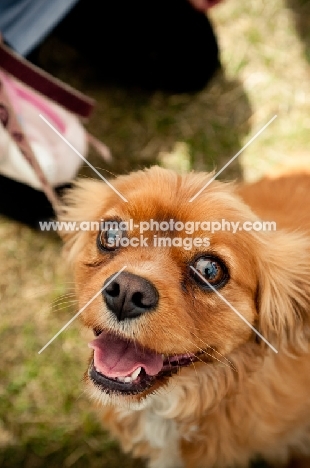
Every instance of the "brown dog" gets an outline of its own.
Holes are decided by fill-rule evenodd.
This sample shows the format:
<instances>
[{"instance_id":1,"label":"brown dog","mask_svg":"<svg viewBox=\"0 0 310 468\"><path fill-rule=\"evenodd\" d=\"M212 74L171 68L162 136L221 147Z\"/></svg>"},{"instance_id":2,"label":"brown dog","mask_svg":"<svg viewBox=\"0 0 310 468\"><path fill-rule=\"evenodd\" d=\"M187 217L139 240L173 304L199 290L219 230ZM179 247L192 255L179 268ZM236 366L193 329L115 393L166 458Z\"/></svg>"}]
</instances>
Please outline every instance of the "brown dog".
<instances>
[{"instance_id":1,"label":"brown dog","mask_svg":"<svg viewBox=\"0 0 310 468\"><path fill-rule=\"evenodd\" d=\"M212 176L203 173L183 175L155 167L147 170L120 177L112 182L115 189L128 199L127 204L102 181L81 180L67 195L62 220L76 222L116 222L115 226L97 230L68 232L64 236L74 266L77 296L81 307L92 301L81 315L84 324L93 330L96 337L89 345L93 351L85 378L88 393L102 405L104 423L117 438L125 451L146 459L150 468L207 468L246 467L259 456L274 466L285 466L304 456L304 467L310 464L310 408L310 357L309 353L310 319L310 217L309 209L310 176L301 174L272 180L267 178L253 185L238 186L214 181L193 201L189 202ZM263 220L277 222L277 231L260 229Z\"/></svg>"}]
</instances>

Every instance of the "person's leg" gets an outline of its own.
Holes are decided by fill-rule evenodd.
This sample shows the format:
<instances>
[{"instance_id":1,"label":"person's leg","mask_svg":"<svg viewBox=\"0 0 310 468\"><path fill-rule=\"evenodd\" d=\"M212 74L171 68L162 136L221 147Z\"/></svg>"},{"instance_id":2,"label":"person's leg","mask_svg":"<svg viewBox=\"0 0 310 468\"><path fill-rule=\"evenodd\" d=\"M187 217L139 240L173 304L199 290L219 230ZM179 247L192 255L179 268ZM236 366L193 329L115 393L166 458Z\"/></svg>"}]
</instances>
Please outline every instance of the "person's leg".
<instances>
[{"instance_id":1,"label":"person's leg","mask_svg":"<svg viewBox=\"0 0 310 468\"><path fill-rule=\"evenodd\" d=\"M6 43L10 45L17 53L24 56L30 53L49 33L55 26L68 12L78 0L0 0L0 31Z\"/></svg>"}]
</instances>

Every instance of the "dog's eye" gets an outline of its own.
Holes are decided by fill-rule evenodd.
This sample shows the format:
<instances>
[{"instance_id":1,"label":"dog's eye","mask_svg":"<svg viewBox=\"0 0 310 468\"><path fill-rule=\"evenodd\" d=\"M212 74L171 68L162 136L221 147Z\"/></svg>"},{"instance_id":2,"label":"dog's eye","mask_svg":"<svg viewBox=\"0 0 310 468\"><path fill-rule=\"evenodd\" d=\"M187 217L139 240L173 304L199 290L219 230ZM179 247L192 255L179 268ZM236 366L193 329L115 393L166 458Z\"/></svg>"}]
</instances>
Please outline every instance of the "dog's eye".
<instances>
[{"instance_id":1,"label":"dog's eye","mask_svg":"<svg viewBox=\"0 0 310 468\"><path fill-rule=\"evenodd\" d=\"M205 287L205 289L212 289L208 286L207 282L212 286L217 289L223 286L228 280L228 272L227 268L223 262L216 257L208 256L204 256L197 259L196 260L193 265L194 269L201 275L199 275L193 271L193 274L196 281L198 283ZM203 281L202 276L206 281L208 282Z\"/></svg>"},{"instance_id":2,"label":"dog's eye","mask_svg":"<svg viewBox=\"0 0 310 468\"><path fill-rule=\"evenodd\" d=\"M102 249L112 251L117 249L122 246L121 245L121 239L122 239L124 235L124 231L120 229L109 229L105 230L102 230L99 234L97 240L98 245L100 249Z\"/></svg>"}]
</instances>

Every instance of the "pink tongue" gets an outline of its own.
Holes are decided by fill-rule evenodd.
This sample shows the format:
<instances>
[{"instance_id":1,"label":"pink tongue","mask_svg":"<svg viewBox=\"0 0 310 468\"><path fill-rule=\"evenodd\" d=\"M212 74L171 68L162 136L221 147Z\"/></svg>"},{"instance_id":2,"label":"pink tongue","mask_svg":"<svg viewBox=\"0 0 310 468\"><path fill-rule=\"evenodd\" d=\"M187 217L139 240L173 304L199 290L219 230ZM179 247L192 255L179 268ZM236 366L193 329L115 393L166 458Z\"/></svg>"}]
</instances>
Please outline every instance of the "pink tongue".
<instances>
[{"instance_id":1,"label":"pink tongue","mask_svg":"<svg viewBox=\"0 0 310 468\"><path fill-rule=\"evenodd\" d=\"M97 371L108 377L128 376L139 367L143 367L145 371L148 375L153 376L159 373L163 366L163 360L161 355L149 350L144 349L132 341L128 341L116 336L103 332L94 340L87 345L94 350L94 365Z\"/></svg>"}]
</instances>

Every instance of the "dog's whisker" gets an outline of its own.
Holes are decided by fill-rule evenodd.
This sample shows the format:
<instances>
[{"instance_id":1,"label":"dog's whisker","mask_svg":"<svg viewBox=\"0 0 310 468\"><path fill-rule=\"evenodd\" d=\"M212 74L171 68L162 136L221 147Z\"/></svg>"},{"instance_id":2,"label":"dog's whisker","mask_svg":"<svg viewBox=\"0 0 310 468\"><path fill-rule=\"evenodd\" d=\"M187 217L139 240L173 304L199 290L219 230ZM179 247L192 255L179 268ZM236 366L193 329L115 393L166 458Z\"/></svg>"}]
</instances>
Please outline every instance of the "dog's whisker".
<instances>
[{"instance_id":1,"label":"dog's whisker","mask_svg":"<svg viewBox=\"0 0 310 468\"><path fill-rule=\"evenodd\" d=\"M226 366L237 372L236 368L235 367L228 364L215 357L215 356L206 351L205 349L201 348L196 344L190 340L187 340L192 344L200 351L205 355L207 355L213 359ZM170 331L168 331L173 337L178 339L181 338L180 336ZM197 359L201 361L201 362L205 362L204 361L197 356Z\"/></svg>"},{"instance_id":2,"label":"dog's whisker","mask_svg":"<svg viewBox=\"0 0 310 468\"><path fill-rule=\"evenodd\" d=\"M38 288L37 289L36 287L34 291L27 291L27 299L32 299L40 297L43 295L49 294L52 293L57 293L58 290L61 294L63 290L62 286L58 288L56 287L43 286ZM73 292L73 287L72 290Z\"/></svg>"},{"instance_id":3,"label":"dog's whisker","mask_svg":"<svg viewBox=\"0 0 310 468\"><path fill-rule=\"evenodd\" d=\"M69 294L62 295L58 297L51 301L49 305L51 309L54 309L61 305L66 303L71 304L76 304L77 302L77 300L74 294L68 293Z\"/></svg>"},{"instance_id":4,"label":"dog's whisker","mask_svg":"<svg viewBox=\"0 0 310 468\"><path fill-rule=\"evenodd\" d=\"M62 303L54 307L54 308L57 313L64 310L71 308L75 305L75 301L67 301L69 302Z\"/></svg>"},{"instance_id":5,"label":"dog's whisker","mask_svg":"<svg viewBox=\"0 0 310 468\"><path fill-rule=\"evenodd\" d=\"M193 367L197 378L199 381L199 377L195 364L195 362L192 362Z\"/></svg>"},{"instance_id":6,"label":"dog's whisker","mask_svg":"<svg viewBox=\"0 0 310 468\"><path fill-rule=\"evenodd\" d=\"M77 299L73 296L75 295L67 295L58 298L51 302L51 305L55 307L59 305L61 305L66 302L71 303L77 303Z\"/></svg>"},{"instance_id":7,"label":"dog's whisker","mask_svg":"<svg viewBox=\"0 0 310 468\"><path fill-rule=\"evenodd\" d=\"M82 397L87 396L87 392L84 388L79 394L79 395L76 396L75 400L76 402L80 400Z\"/></svg>"},{"instance_id":8,"label":"dog's whisker","mask_svg":"<svg viewBox=\"0 0 310 468\"><path fill-rule=\"evenodd\" d=\"M213 351L218 354L226 361L227 361L232 368L237 371L237 370L233 363L225 356L216 349L211 346L208 344L198 336L195 333L191 332L194 337L196 338L208 348L209 348ZM179 323L179 326L182 330L187 331L182 327ZM197 330L197 329L195 326L194 328Z\"/></svg>"},{"instance_id":9,"label":"dog's whisker","mask_svg":"<svg viewBox=\"0 0 310 468\"><path fill-rule=\"evenodd\" d=\"M192 364L197 378L199 381L199 378L197 370L195 364L194 360L191 364ZM191 354L189 350L185 348L184 347L185 353L190 354ZM197 360L203 362L198 356L197 355ZM180 368L181 368L180 364L179 367ZM179 360L178 361L179 363Z\"/></svg>"},{"instance_id":10,"label":"dog's whisker","mask_svg":"<svg viewBox=\"0 0 310 468\"><path fill-rule=\"evenodd\" d=\"M66 308L67 307L71 307L76 305L76 300L74 299L67 299L65 300L54 302L51 304L51 306L53 310L61 310Z\"/></svg>"},{"instance_id":11,"label":"dog's whisker","mask_svg":"<svg viewBox=\"0 0 310 468\"><path fill-rule=\"evenodd\" d=\"M205 346L209 348L213 351L218 354L226 360L232 368L237 371L237 370L232 362L225 356L216 349L203 340L198 336L192 332L193 335L202 342ZM180 323L177 325L185 331L187 331L182 327ZM200 330L196 327L194 326L193 328L199 332ZM194 301L192 298L193 308L194 306Z\"/></svg>"}]
</instances>

